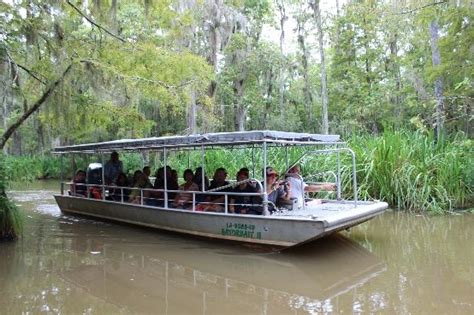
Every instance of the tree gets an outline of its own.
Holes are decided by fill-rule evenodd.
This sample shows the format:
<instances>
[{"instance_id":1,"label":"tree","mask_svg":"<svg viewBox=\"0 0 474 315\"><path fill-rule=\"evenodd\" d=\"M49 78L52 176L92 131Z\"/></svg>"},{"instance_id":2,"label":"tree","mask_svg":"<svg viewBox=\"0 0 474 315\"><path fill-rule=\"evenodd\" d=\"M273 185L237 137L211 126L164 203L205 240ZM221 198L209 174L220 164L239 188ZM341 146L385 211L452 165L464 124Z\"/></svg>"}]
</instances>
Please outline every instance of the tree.
<instances>
[{"instance_id":1,"label":"tree","mask_svg":"<svg viewBox=\"0 0 474 315\"><path fill-rule=\"evenodd\" d=\"M80 7L70 0L62 3L55 2L31 1L27 2L0 3L2 14L0 18L0 53L3 68L15 74L2 86L4 95L13 95L10 99L2 98L13 103L7 105L15 115L8 116L4 110L5 128L0 139L0 149L4 148L8 141L31 116L43 108L52 107L57 116L44 111L44 117L49 117L53 128L55 119L74 111L76 124L66 124L65 128L72 126L82 127L79 116L94 119L95 124L84 124L106 129L107 133L96 135L101 141L117 135L123 130L131 136L142 136L149 131L151 125L138 111L138 106L144 98L160 100L166 110L182 109L187 100L181 89L190 85L199 92L211 80L212 73L203 59L187 51L173 51L162 44L165 37L156 31L150 31L143 23L134 24L122 23L127 17L131 10L143 10L143 6L136 6L137 1L120 8L113 0L110 8L103 7L100 2L84 3ZM171 27L165 21L174 14L169 6L150 7L148 13L164 17L156 27L165 31ZM112 26L121 30L121 35L110 31L104 10L108 11ZM62 140L67 142L72 140L67 133ZM5 191L1 190L0 197L6 199ZM119 91L112 96L107 90ZM136 121L146 122L135 125ZM90 9L91 15L85 14Z\"/></svg>"},{"instance_id":2,"label":"tree","mask_svg":"<svg viewBox=\"0 0 474 315\"><path fill-rule=\"evenodd\" d=\"M313 10L314 16L316 23L318 35L319 51L320 56L321 72L321 88L322 110L322 134L328 134L329 130L328 107L328 95L327 80L326 65L324 47L324 42L323 37L324 37L322 25L321 11L320 4L319 0L312 0L308 3Z\"/></svg>"}]
</instances>

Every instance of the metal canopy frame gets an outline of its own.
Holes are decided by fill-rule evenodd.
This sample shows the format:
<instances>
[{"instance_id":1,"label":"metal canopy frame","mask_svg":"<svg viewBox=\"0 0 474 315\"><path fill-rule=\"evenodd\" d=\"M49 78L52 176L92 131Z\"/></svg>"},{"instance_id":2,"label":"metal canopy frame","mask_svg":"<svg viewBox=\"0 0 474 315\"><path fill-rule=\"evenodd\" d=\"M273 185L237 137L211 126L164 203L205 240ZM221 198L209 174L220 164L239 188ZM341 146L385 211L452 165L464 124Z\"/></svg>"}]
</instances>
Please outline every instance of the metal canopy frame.
<instances>
[{"instance_id":1,"label":"metal canopy frame","mask_svg":"<svg viewBox=\"0 0 474 315\"><path fill-rule=\"evenodd\" d=\"M264 131L227 132L223 133L211 133L199 135L157 137L138 139L126 139L111 141L58 147L52 150L56 154L85 153L93 154L96 153L109 153L113 151L147 151L162 150L165 148L179 150L188 149L199 150L203 147L242 146L248 147L267 143L271 146L329 145L345 144L340 139L340 135L328 135L275 131L268 130Z\"/></svg>"}]
</instances>

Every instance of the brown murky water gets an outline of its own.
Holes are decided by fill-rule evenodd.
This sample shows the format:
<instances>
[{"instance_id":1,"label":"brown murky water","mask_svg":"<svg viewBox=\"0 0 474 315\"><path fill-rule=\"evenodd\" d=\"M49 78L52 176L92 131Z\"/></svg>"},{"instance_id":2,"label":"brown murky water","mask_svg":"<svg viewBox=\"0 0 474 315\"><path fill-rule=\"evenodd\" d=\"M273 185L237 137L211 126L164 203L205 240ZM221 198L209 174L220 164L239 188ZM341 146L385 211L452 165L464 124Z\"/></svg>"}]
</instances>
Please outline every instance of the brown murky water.
<instances>
[{"instance_id":1,"label":"brown murky water","mask_svg":"<svg viewBox=\"0 0 474 315\"><path fill-rule=\"evenodd\" d=\"M389 212L350 231L292 250L280 253L269 253L261 249L249 248L227 243L219 243L156 231L62 215L51 196L57 188L57 183L43 183L38 186L15 191L11 194L27 216L25 233L18 242L0 245L0 314L40 313L87 314L307 314L349 313L428 314L474 314L474 215L445 216L432 218Z\"/></svg>"}]
</instances>

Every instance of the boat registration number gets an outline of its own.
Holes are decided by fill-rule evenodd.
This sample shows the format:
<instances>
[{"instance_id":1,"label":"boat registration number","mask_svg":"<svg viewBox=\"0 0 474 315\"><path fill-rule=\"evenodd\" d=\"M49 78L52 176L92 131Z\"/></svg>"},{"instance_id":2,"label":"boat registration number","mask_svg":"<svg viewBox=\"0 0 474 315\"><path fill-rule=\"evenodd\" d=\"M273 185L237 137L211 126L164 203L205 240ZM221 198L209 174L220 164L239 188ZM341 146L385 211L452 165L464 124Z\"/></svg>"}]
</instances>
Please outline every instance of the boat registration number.
<instances>
[{"instance_id":1,"label":"boat registration number","mask_svg":"<svg viewBox=\"0 0 474 315\"><path fill-rule=\"evenodd\" d=\"M221 233L222 235L231 236L235 236L239 237L257 239L261 239L261 232L259 232L255 231L255 225L251 224L238 223L232 222L227 222L224 228L221 229Z\"/></svg>"}]
</instances>

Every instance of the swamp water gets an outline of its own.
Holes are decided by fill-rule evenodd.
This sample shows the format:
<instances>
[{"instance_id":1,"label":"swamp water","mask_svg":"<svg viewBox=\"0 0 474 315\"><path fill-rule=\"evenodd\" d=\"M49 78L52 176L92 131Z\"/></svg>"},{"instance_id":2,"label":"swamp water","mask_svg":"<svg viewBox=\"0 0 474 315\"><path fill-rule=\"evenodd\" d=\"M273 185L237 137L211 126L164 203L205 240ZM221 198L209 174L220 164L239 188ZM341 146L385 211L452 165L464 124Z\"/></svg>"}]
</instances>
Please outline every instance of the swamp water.
<instances>
[{"instance_id":1,"label":"swamp water","mask_svg":"<svg viewBox=\"0 0 474 315\"><path fill-rule=\"evenodd\" d=\"M113 223L62 215L52 196L58 189L57 182L42 182L29 187L12 191L11 196L22 209L26 218L24 235L18 242L0 244L0 314L42 313L85 314L307 314L331 313L438 314L474 314L474 214L429 217L393 212L388 212L347 232L341 233L298 248L278 253L270 253L263 248L252 248L230 243L217 242Z\"/></svg>"}]
</instances>

